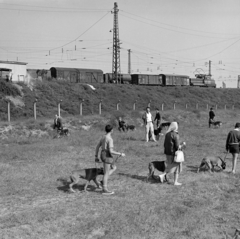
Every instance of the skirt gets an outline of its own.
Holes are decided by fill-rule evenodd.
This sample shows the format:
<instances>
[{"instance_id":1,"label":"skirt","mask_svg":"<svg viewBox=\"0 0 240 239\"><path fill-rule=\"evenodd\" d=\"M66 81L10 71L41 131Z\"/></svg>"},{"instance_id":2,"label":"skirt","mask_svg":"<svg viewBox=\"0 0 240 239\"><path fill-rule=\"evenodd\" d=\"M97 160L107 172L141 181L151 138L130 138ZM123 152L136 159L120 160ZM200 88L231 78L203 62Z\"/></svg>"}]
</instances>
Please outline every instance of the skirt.
<instances>
[{"instance_id":1,"label":"skirt","mask_svg":"<svg viewBox=\"0 0 240 239\"><path fill-rule=\"evenodd\" d=\"M239 154L239 144L231 144L233 145L229 145L229 152L233 154Z\"/></svg>"},{"instance_id":2,"label":"skirt","mask_svg":"<svg viewBox=\"0 0 240 239\"><path fill-rule=\"evenodd\" d=\"M166 155L166 162L165 160L166 167L165 172L168 173L180 173L182 170L182 163L178 163L174 162L174 155Z\"/></svg>"}]
</instances>

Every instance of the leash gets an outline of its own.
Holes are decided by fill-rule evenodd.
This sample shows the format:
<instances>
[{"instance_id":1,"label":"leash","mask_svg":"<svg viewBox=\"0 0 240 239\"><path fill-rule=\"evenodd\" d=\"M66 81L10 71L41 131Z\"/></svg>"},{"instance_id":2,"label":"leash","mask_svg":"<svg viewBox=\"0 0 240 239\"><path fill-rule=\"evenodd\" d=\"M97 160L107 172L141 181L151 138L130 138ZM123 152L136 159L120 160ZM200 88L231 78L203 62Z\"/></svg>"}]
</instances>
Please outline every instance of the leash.
<instances>
[{"instance_id":1,"label":"leash","mask_svg":"<svg viewBox=\"0 0 240 239\"><path fill-rule=\"evenodd\" d=\"M227 151L224 158L224 163L227 156L228 152L228 151Z\"/></svg>"}]
</instances>

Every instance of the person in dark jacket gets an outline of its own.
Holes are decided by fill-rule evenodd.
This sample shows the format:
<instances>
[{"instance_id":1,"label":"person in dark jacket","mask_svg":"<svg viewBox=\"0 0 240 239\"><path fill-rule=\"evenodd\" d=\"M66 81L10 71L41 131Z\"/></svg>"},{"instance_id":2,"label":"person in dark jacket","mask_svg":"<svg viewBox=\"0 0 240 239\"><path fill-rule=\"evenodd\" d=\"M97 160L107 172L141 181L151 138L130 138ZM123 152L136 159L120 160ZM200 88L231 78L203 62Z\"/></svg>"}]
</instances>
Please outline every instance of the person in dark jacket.
<instances>
[{"instance_id":1,"label":"person in dark jacket","mask_svg":"<svg viewBox=\"0 0 240 239\"><path fill-rule=\"evenodd\" d=\"M118 121L119 125L119 128L118 126L119 131L124 131L125 133L126 129L126 125L125 120L124 122L120 116Z\"/></svg>"},{"instance_id":2,"label":"person in dark jacket","mask_svg":"<svg viewBox=\"0 0 240 239\"><path fill-rule=\"evenodd\" d=\"M216 121L214 121L215 114L212 107L211 109L210 107L209 116L209 128L210 128L212 123Z\"/></svg>"},{"instance_id":3,"label":"person in dark jacket","mask_svg":"<svg viewBox=\"0 0 240 239\"><path fill-rule=\"evenodd\" d=\"M240 123L236 123L235 125L235 129L230 131L228 134L226 142L226 151L231 153L233 157L232 160L232 171L231 171L234 175L236 172L236 166L239 153L240 134Z\"/></svg>"},{"instance_id":4,"label":"person in dark jacket","mask_svg":"<svg viewBox=\"0 0 240 239\"><path fill-rule=\"evenodd\" d=\"M182 168L182 163L178 163L174 162L174 160L175 152L182 146L180 146L178 130L178 123L176 122L172 122L167 131L165 136L164 147L164 154L166 154L166 168L164 173L158 176L160 177L160 182L163 182L163 180L166 174L170 173L174 173L174 185L178 186L182 184L178 182L179 173L181 172Z\"/></svg>"},{"instance_id":5,"label":"person in dark jacket","mask_svg":"<svg viewBox=\"0 0 240 239\"><path fill-rule=\"evenodd\" d=\"M56 130L61 131L63 129L62 120L60 117L61 116L55 115L55 116L54 122L53 129L58 129Z\"/></svg>"},{"instance_id":6,"label":"person in dark jacket","mask_svg":"<svg viewBox=\"0 0 240 239\"><path fill-rule=\"evenodd\" d=\"M156 109L156 114L154 119L154 123L156 121L157 128L159 128L161 121L161 116L159 110L160 109Z\"/></svg>"}]
</instances>

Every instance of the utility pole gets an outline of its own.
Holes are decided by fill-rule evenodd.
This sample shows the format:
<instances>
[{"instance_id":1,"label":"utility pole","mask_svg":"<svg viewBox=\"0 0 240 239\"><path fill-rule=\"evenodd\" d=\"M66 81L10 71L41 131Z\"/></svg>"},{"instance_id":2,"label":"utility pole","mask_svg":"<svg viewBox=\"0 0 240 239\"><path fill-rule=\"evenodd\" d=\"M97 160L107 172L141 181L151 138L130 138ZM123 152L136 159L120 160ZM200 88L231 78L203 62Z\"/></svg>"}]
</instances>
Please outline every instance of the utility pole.
<instances>
[{"instance_id":1,"label":"utility pole","mask_svg":"<svg viewBox=\"0 0 240 239\"><path fill-rule=\"evenodd\" d=\"M118 19L118 6L116 2L114 4L114 8L113 15L114 13L113 31L113 50L112 67L112 71L113 81L116 81L116 83L120 83L120 72L121 74L120 65L120 47L119 36Z\"/></svg>"},{"instance_id":2,"label":"utility pole","mask_svg":"<svg viewBox=\"0 0 240 239\"><path fill-rule=\"evenodd\" d=\"M211 74L211 61L209 61L209 76L213 76Z\"/></svg>"},{"instance_id":3,"label":"utility pole","mask_svg":"<svg viewBox=\"0 0 240 239\"><path fill-rule=\"evenodd\" d=\"M128 49L128 74L131 74L131 49Z\"/></svg>"}]
</instances>

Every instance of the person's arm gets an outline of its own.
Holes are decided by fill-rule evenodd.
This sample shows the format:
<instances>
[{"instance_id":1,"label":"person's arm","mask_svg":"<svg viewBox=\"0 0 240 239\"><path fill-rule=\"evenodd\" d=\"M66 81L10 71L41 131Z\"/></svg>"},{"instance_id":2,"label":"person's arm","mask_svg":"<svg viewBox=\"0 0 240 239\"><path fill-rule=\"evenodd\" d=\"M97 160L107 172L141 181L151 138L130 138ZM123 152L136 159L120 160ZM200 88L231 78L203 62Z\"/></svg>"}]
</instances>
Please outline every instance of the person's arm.
<instances>
[{"instance_id":1,"label":"person's arm","mask_svg":"<svg viewBox=\"0 0 240 239\"><path fill-rule=\"evenodd\" d=\"M113 144L113 140L109 140L109 150L111 155L116 155L123 156L124 158L125 154L123 153L121 153L113 150L113 146L114 148Z\"/></svg>"},{"instance_id":2,"label":"person's arm","mask_svg":"<svg viewBox=\"0 0 240 239\"><path fill-rule=\"evenodd\" d=\"M176 133L175 132L174 143L174 147L176 152L179 148L180 143L180 139L178 138L180 138L178 134Z\"/></svg>"},{"instance_id":3,"label":"person's arm","mask_svg":"<svg viewBox=\"0 0 240 239\"><path fill-rule=\"evenodd\" d=\"M95 152L95 161L99 161L98 156L99 149L101 146L101 140L100 140L96 147Z\"/></svg>"}]
</instances>

